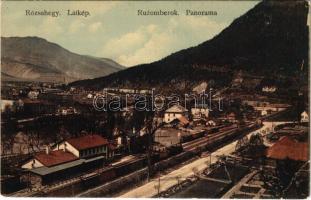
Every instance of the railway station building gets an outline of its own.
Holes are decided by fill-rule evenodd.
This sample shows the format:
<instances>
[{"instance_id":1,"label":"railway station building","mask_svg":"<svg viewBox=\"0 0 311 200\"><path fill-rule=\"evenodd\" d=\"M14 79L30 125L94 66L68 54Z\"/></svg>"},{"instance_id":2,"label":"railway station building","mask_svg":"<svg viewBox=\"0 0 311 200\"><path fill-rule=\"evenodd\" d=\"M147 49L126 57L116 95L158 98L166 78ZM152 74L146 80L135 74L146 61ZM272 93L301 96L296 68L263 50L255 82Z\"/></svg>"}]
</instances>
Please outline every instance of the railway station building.
<instances>
[{"instance_id":1,"label":"railway station building","mask_svg":"<svg viewBox=\"0 0 311 200\"><path fill-rule=\"evenodd\" d=\"M88 173L103 167L107 160L112 159L114 155L114 149L112 144L111 144L104 138L99 135L87 135L69 139L56 144L54 148L47 147L45 151L39 152L37 153L22 166L25 172L22 178L34 187L51 184L64 180L76 177L80 175Z\"/></svg>"}]
</instances>

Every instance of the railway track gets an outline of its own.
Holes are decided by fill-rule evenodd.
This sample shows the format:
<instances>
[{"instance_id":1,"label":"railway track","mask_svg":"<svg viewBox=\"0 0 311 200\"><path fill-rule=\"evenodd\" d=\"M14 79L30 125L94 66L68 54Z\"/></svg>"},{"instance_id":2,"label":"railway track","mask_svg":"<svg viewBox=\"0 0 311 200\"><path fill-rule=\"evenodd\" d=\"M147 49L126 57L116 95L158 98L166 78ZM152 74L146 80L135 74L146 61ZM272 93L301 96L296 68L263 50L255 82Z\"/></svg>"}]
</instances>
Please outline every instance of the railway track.
<instances>
[{"instance_id":1,"label":"railway track","mask_svg":"<svg viewBox=\"0 0 311 200\"><path fill-rule=\"evenodd\" d=\"M220 131L211 135L207 135L203 137L187 142L182 144L184 151L191 151L206 145L219 141L225 137L235 134L241 128L236 127L227 128L227 129L223 131ZM243 127L242 128L250 128L256 124L254 123L249 123Z\"/></svg>"},{"instance_id":2,"label":"railway track","mask_svg":"<svg viewBox=\"0 0 311 200\"><path fill-rule=\"evenodd\" d=\"M188 142L183 143L182 146L185 152L186 151L191 151L209 144L220 141L222 139L233 134L234 134L241 129L250 128L252 128L256 126L256 122L249 122L244 125L244 126L239 128L237 127L225 127L223 128L227 130L221 131L219 131L211 135L207 135ZM259 118L260 121L262 121L278 115L280 115L285 113L289 110L287 108L286 110L275 113L262 117Z\"/></svg>"},{"instance_id":3,"label":"railway track","mask_svg":"<svg viewBox=\"0 0 311 200\"><path fill-rule=\"evenodd\" d=\"M207 144L212 143L218 138L234 132L238 129L236 128L232 128L232 129L224 131L225 132L219 132L213 135L208 135L201 138L199 138L193 141L182 144L184 151L189 151L194 150L194 149Z\"/></svg>"},{"instance_id":4,"label":"railway track","mask_svg":"<svg viewBox=\"0 0 311 200\"><path fill-rule=\"evenodd\" d=\"M182 148L183 146L184 151L192 151L197 149L198 148L203 147L212 143L221 141L224 138L230 136L234 134L241 129L235 126L231 126L233 127L227 127L223 128L226 130L219 131L215 133L204 136L193 140L188 142L182 143ZM139 160L146 159L147 155L141 155L138 157L133 158L124 162L118 163L113 166L108 166L102 169L95 172L89 174L77 177L75 178L80 179L86 176L88 177L95 174L99 174L99 172L107 169L108 168L121 167L122 165L126 165L131 163L135 163L139 161ZM36 191L31 192L29 191L25 191L25 193L17 193L16 196L30 196L35 195ZM69 182L62 182L55 185L53 186L56 188L61 187L67 184L69 184ZM240 128L244 129L248 126L249 128L256 123L248 123L250 124ZM50 186L48 190L44 192L48 193L53 187ZM127 174L122 175L123 176Z\"/></svg>"}]
</instances>

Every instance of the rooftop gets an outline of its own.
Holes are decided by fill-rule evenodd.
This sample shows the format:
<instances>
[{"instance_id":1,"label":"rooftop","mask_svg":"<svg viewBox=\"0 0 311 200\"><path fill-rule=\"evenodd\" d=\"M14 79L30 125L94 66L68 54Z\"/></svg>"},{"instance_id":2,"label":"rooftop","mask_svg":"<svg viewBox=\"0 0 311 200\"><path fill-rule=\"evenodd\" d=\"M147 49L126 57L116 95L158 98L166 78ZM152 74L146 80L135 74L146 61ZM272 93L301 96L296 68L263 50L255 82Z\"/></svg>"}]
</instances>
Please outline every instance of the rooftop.
<instances>
[{"instance_id":1,"label":"rooftop","mask_svg":"<svg viewBox=\"0 0 311 200\"><path fill-rule=\"evenodd\" d=\"M49 167L65 163L79 159L76 156L69 152L65 152L62 150L58 150L54 151L50 151L48 155L45 151L37 153L34 157L36 159L44 165L44 166Z\"/></svg>"},{"instance_id":2,"label":"rooftop","mask_svg":"<svg viewBox=\"0 0 311 200\"><path fill-rule=\"evenodd\" d=\"M179 121L184 125L190 124L189 123L189 121L186 117L182 116L178 118Z\"/></svg>"},{"instance_id":3,"label":"rooftop","mask_svg":"<svg viewBox=\"0 0 311 200\"><path fill-rule=\"evenodd\" d=\"M97 157L86 160L87 159L80 159L58 165L50 167L47 167L45 166L32 169L28 170L31 172L42 176L53 173L70 168L81 165L81 164L86 163L92 162L97 160L104 159L104 156L99 156Z\"/></svg>"},{"instance_id":4,"label":"rooftop","mask_svg":"<svg viewBox=\"0 0 311 200\"><path fill-rule=\"evenodd\" d=\"M106 145L109 143L108 140L99 135L95 134L93 135L88 135L75 138L68 139L67 142L73 146L75 148L79 150L81 150L98 147L101 146Z\"/></svg>"},{"instance_id":5,"label":"rooftop","mask_svg":"<svg viewBox=\"0 0 311 200\"><path fill-rule=\"evenodd\" d=\"M287 158L292 160L301 161L307 161L309 160L308 151L308 143L304 142L298 142L286 136L284 136L267 150L267 157L280 160L287 159Z\"/></svg>"},{"instance_id":6,"label":"rooftop","mask_svg":"<svg viewBox=\"0 0 311 200\"><path fill-rule=\"evenodd\" d=\"M183 113L189 111L187 109L182 106L178 105L173 105L173 106L166 110L165 112L179 113Z\"/></svg>"}]
</instances>

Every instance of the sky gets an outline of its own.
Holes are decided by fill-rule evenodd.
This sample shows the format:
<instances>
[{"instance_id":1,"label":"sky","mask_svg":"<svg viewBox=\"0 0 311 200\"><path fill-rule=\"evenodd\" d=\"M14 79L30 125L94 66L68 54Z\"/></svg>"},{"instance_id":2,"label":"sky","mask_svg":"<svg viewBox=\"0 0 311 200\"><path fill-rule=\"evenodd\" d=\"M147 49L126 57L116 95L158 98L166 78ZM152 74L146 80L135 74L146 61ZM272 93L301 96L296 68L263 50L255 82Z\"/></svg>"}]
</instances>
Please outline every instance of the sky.
<instances>
[{"instance_id":1,"label":"sky","mask_svg":"<svg viewBox=\"0 0 311 200\"><path fill-rule=\"evenodd\" d=\"M36 36L41 37L58 44L74 53L99 57L110 58L123 65L128 67L144 63L149 63L160 59L182 49L197 45L212 38L231 23L232 21L245 13L256 5L259 1L193 1L189 2L183 1L169 1L165 2L157 1L150 2L138 1L126 2L128 1L79 1L75 2L71 1L1 1L1 35L6 37L17 36ZM137 16L138 9L145 10L177 10L180 16ZM43 11L60 11L61 16L57 17L45 16L25 16L26 10ZM186 9L193 10L199 10L216 11L218 15L200 16L185 16ZM87 10L91 15L87 17L81 16L67 16L67 10Z\"/></svg>"}]
</instances>

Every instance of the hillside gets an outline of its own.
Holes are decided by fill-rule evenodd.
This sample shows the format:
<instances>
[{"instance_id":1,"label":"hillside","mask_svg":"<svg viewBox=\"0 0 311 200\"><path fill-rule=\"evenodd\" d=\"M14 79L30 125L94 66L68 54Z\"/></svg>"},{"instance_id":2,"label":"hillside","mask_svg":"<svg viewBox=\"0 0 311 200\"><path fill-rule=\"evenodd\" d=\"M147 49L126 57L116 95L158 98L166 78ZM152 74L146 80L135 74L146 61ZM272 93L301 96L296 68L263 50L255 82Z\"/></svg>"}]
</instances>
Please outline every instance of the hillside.
<instances>
[{"instance_id":1,"label":"hillside","mask_svg":"<svg viewBox=\"0 0 311 200\"><path fill-rule=\"evenodd\" d=\"M124 67L109 59L86 56L76 54L69 51L56 44L49 42L44 39L36 37L1 37L1 57L2 61L1 72L2 80L15 81L36 81L59 82L67 82L90 78L94 78L108 75L119 70L124 69Z\"/></svg>"},{"instance_id":2,"label":"hillside","mask_svg":"<svg viewBox=\"0 0 311 200\"><path fill-rule=\"evenodd\" d=\"M105 77L75 82L71 85L75 85L99 89L107 86L134 87L155 87L179 89L185 89L190 88L201 81L207 81L209 85L220 86L228 85L232 80L236 71L241 71L245 74L267 77L274 79L283 79L303 76L307 76L308 68L308 29L307 24L308 4L304 1L264 1L259 3L253 8L243 15L235 20L226 28L215 37L197 46L182 50L172 54L161 60L148 64L138 65ZM303 61L305 66L300 67Z\"/></svg>"}]
</instances>

